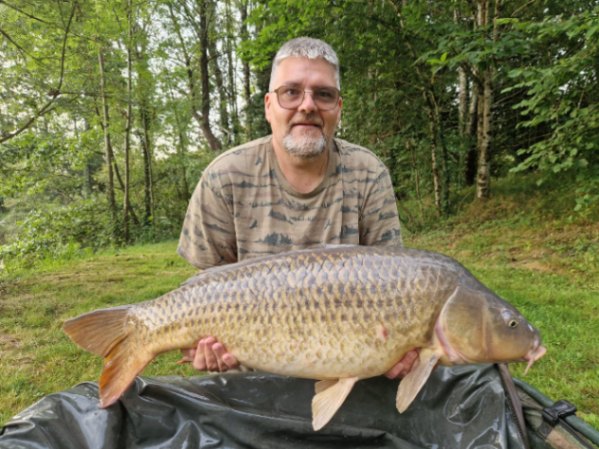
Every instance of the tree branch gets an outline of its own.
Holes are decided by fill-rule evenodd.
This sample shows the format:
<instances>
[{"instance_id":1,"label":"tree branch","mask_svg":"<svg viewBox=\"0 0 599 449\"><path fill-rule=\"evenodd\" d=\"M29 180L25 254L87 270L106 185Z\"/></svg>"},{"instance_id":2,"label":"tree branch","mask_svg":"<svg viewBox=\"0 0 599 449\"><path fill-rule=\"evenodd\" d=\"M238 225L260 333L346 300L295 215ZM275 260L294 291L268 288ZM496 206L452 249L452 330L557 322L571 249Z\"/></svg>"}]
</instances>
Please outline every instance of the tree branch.
<instances>
[{"instance_id":1,"label":"tree branch","mask_svg":"<svg viewBox=\"0 0 599 449\"><path fill-rule=\"evenodd\" d=\"M0 4L6 5L7 7L12 9L27 17L45 24L49 24L46 21L31 14L27 13L21 9L13 5L6 3L6 1L2 0L0 0Z\"/></svg>"},{"instance_id":2,"label":"tree branch","mask_svg":"<svg viewBox=\"0 0 599 449\"><path fill-rule=\"evenodd\" d=\"M13 40L9 34L5 32L1 27L0 29L0 35L2 35L11 43L15 46L24 57L27 53L24 48L20 46L17 42ZM1 0L0 0L0 4L1 2Z\"/></svg>"},{"instance_id":3,"label":"tree branch","mask_svg":"<svg viewBox=\"0 0 599 449\"><path fill-rule=\"evenodd\" d=\"M40 117L49 111L56 99L60 94L64 79L67 42L70 29L78 2L75 0L72 7L68 21L66 26L62 43L60 69L59 79L56 87L50 91L51 99L47 102L18 129L10 133L1 135L0 138L0 143L3 143L25 131ZM2 0L0 0L0 3L7 4Z\"/></svg>"}]
</instances>

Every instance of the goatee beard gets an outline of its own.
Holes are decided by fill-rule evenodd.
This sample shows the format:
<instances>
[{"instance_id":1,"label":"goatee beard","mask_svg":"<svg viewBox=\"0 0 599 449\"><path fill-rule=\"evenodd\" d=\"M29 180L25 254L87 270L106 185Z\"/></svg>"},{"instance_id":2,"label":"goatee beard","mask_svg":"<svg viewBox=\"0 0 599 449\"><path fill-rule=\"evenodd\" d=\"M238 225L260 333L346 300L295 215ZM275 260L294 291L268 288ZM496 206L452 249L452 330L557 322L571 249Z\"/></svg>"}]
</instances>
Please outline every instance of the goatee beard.
<instances>
[{"instance_id":1,"label":"goatee beard","mask_svg":"<svg viewBox=\"0 0 599 449\"><path fill-rule=\"evenodd\" d=\"M323 135L317 136L319 137L305 136L295 137L288 133L283 140L283 145L289 154L298 157L306 159L315 157L323 153L323 152L327 146L327 141Z\"/></svg>"}]
</instances>

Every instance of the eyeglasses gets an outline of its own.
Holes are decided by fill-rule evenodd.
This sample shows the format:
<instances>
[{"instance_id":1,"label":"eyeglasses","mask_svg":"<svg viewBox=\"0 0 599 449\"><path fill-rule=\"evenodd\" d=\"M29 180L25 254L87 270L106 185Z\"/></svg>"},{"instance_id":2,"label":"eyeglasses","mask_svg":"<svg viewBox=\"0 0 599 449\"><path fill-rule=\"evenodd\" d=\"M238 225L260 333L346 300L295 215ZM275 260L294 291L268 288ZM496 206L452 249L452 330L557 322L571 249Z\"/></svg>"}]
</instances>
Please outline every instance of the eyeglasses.
<instances>
[{"instance_id":1,"label":"eyeglasses","mask_svg":"<svg viewBox=\"0 0 599 449\"><path fill-rule=\"evenodd\" d=\"M310 93L314 102L319 109L323 111L334 109L338 104L338 101L340 97L340 92L338 89L331 87L320 87L310 90L306 90L298 87L290 86L282 86L272 91L272 92L276 93L279 105L285 109L296 109L303 101L306 93Z\"/></svg>"}]
</instances>

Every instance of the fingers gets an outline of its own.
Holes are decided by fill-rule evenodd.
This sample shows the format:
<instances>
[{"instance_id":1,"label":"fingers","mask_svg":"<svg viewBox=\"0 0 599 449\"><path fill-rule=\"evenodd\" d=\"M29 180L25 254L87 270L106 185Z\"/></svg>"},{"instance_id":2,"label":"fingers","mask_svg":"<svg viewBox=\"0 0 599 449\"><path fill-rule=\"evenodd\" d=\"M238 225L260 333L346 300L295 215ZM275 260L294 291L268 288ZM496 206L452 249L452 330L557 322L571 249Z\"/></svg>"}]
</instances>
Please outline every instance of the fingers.
<instances>
[{"instance_id":1,"label":"fingers","mask_svg":"<svg viewBox=\"0 0 599 449\"><path fill-rule=\"evenodd\" d=\"M208 338L201 339L198 345L198 349L196 353L196 357L194 360L194 366L198 369L210 371L219 371L219 365L216 357L211 347L218 341L213 337L206 337ZM199 363L197 367L195 361L199 359Z\"/></svg>"},{"instance_id":2,"label":"fingers","mask_svg":"<svg viewBox=\"0 0 599 449\"><path fill-rule=\"evenodd\" d=\"M181 364L193 362L195 356L196 350L196 349L181 349L182 357L177 363L177 364Z\"/></svg>"},{"instance_id":3,"label":"fingers","mask_svg":"<svg viewBox=\"0 0 599 449\"><path fill-rule=\"evenodd\" d=\"M196 349L190 349L183 351L183 355L184 359L189 358L192 362L192 366L196 369L202 371L214 371L223 372L238 367L239 363L235 357L227 351L223 344L219 342L213 337L206 337L199 341Z\"/></svg>"},{"instance_id":4,"label":"fingers","mask_svg":"<svg viewBox=\"0 0 599 449\"><path fill-rule=\"evenodd\" d=\"M404 355L401 360L388 371L385 375L387 378L394 379L399 377L403 377L409 373L418 358L419 353L418 350L411 350Z\"/></svg>"},{"instance_id":5,"label":"fingers","mask_svg":"<svg viewBox=\"0 0 599 449\"><path fill-rule=\"evenodd\" d=\"M212 350L216 358L218 365L218 371L223 372L233 368L236 368L239 364L237 360L232 354L228 353L226 349L223 344L217 342L212 345Z\"/></svg>"}]
</instances>

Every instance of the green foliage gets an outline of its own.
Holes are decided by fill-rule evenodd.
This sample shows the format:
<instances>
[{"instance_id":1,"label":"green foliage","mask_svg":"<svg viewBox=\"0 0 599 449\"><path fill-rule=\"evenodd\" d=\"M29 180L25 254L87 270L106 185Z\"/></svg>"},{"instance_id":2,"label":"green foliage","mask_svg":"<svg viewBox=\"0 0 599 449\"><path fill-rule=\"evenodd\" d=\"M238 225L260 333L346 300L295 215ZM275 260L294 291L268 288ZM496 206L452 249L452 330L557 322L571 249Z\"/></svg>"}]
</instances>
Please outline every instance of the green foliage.
<instances>
[{"instance_id":1,"label":"green foliage","mask_svg":"<svg viewBox=\"0 0 599 449\"><path fill-rule=\"evenodd\" d=\"M459 116L460 92L472 99L481 70L492 69L493 94L490 167L495 178L517 171L545 185L551 185L555 176L575 182L575 200L565 214L575 220L592 218L599 198L597 47L598 26L596 2L580 0L504 4L492 23L478 26L474 2L289 0L273 0L180 2L173 0L132 3L133 37L129 40L126 2L92 0L83 8L78 2L34 3L24 0L0 3L2 76L0 82L0 214L5 214L0 237L13 257L36 253L36 237L42 250L59 252L68 245L96 248L89 231L66 228L80 226L74 217L88 212L98 224L102 244L122 244L125 172L125 137L129 134L128 190L131 212L129 243L176 237L190 196L203 168L217 154L209 148L204 130L207 125L226 148L270 132L263 115L263 97L268 88L271 61L280 43L303 34L327 40L336 50L341 60L343 111L338 136L373 149L391 170L404 227L416 231L433 227L440 213L453 214L476 197L471 189L477 154L476 115ZM207 6L208 78L204 85L200 63L203 44L199 5ZM65 238L27 231L43 221ZM434 200L433 156L443 199L442 207ZM127 46L132 50L132 95L127 92ZM113 163L107 166L106 134L111 140ZM22 237L17 226L6 227L27 215ZM51 206L63 224L51 227ZM203 93L207 91L210 112L204 113ZM132 129L126 129L129 106L133 114ZM115 208L108 206L112 181ZM466 86L460 85L459 69L466 75ZM13 137L7 138L30 120L30 124ZM103 114L104 100L109 116L107 125ZM104 55L104 70L99 67L99 54ZM99 199L94 211L91 199Z\"/></svg>"},{"instance_id":2,"label":"green foliage","mask_svg":"<svg viewBox=\"0 0 599 449\"><path fill-rule=\"evenodd\" d=\"M596 168L599 163L599 112L598 102L599 82L597 75L599 55L599 6L591 11L587 11L559 21L550 18L538 23L528 23L519 25L539 50L560 43L559 51L541 66L514 68L509 75L517 82L505 91L523 89L527 96L515 106L526 119L519 125L528 128L540 128L545 130L545 135L535 143L518 151L521 160L512 170L519 171L538 169L549 176L566 171L584 172Z\"/></svg>"},{"instance_id":3,"label":"green foliage","mask_svg":"<svg viewBox=\"0 0 599 449\"><path fill-rule=\"evenodd\" d=\"M0 247L0 260L4 260L6 267L10 270L14 265L29 264L47 258L67 258L83 248L97 249L109 245L111 241L110 225L106 219L107 215L103 212L100 198L91 198L78 201L67 206L60 206L52 205L29 212L22 221L17 223L20 229L18 238L7 244Z\"/></svg>"}]
</instances>

